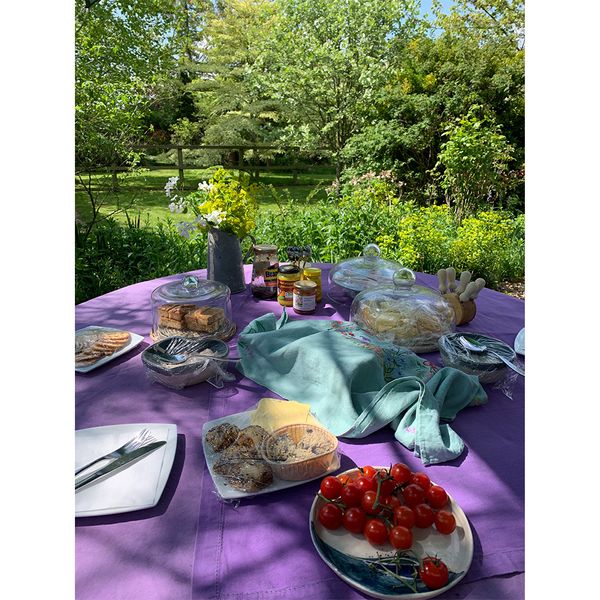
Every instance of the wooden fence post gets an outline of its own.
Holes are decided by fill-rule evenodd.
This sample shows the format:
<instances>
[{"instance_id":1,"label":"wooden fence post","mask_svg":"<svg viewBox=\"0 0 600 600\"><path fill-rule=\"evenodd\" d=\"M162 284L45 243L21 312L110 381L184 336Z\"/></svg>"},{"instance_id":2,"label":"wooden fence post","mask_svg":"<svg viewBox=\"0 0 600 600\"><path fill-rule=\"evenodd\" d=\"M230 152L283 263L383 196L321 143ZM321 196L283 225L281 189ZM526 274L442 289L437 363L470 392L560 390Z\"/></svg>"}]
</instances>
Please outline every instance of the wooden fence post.
<instances>
[{"instance_id":1,"label":"wooden fence post","mask_svg":"<svg viewBox=\"0 0 600 600\"><path fill-rule=\"evenodd\" d=\"M119 184L117 174L117 165L113 164L111 168L111 175L112 173L111 182L111 191L113 192L117 192L119 188Z\"/></svg>"},{"instance_id":2,"label":"wooden fence post","mask_svg":"<svg viewBox=\"0 0 600 600\"><path fill-rule=\"evenodd\" d=\"M179 176L179 183L183 191L184 188L184 171L183 152L183 148L179 146L177 148L177 156Z\"/></svg>"}]
</instances>

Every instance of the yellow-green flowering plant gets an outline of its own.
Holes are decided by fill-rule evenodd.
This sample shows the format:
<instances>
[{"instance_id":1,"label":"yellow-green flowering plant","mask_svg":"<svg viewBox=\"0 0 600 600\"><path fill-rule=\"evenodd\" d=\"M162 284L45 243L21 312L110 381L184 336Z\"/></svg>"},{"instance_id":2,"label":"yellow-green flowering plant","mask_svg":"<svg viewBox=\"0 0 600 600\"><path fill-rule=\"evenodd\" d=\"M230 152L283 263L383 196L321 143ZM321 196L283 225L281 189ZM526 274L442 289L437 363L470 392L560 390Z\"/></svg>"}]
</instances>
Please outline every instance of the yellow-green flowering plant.
<instances>
[{"instance_id":1,"label":"yellow-green flowering plant","mask_svg":"<svg viewBox=\"0 0 600 600\"><path fill-rule=\"evenodd\" d=\"M212 227L235 235L241 239L254 229L258 206L256 195L258 186L249 182L249 176L241 172L238 177L220 167L208 182L204 181L198 185L198 190L185 197L173 195L173 191L177 184L178 177L169 178L165 187L165 195L172 200L169 206L172 213L192 213L196 216L194 221L181 222L177 224L179 233L185 237L189 238L191 232L197 229L207 231Z\"/></svg>"}]
</instances>

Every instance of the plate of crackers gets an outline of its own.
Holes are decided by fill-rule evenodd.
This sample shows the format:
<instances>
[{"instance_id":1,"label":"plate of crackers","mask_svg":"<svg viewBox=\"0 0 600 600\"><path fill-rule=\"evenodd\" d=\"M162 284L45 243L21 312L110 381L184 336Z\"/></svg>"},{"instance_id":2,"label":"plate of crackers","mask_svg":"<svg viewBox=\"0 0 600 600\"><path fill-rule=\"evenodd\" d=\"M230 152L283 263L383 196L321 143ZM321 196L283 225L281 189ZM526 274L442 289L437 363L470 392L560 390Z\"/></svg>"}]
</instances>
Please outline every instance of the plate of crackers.
<instances>
[{"instance_id":1,"label":"plate of crackers","mask_svg":"<svg viewBox=\"0 0 600 600\"><path fill-rule=\"evenodd\" d=\"M143 342L143 336L127 331L113 328L96 326L88 326L75 332L75 371L85 373L94 369L127 352Z\"/></svg>"}]
</instances>

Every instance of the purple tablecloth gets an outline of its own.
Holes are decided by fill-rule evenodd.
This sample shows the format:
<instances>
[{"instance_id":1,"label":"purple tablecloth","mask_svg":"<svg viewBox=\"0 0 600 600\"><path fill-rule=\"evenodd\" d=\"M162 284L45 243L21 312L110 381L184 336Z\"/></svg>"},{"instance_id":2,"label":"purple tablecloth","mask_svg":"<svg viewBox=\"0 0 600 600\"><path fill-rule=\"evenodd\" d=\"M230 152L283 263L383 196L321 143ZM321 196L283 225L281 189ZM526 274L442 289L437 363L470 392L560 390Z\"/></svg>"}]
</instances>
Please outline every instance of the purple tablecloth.
<instances>
[{"instance_id":1,"label":"purple tablecloth","mask_svg":"<svg viewBox=\"0 0 600 600\"><path fill-rule=\"evenodd\" d=\"M309 538L308 511L319 483L313 481L290 489L243 500L238 507L222 502L215 492L202 452L201 429L205 421L250 409L265 393L265 389L236 373L236 380L219 390L205 383L178 391L148 381L139 356L150 341L151 312L150 295L154 288L180 275L132 285L76 306L77 328L95 324L123 328L146 337L137 349L87 374L76 375L76 428L139 422L175 423L179 429L176 457L166 488L156 508L116 515L76 519L76 598L85 600L145 598L166 600L189 599L352 599L366 597L340 580L320 559ZM433 481L447 488L469 517L474 537L474 561L463 582L439 598L504 599L517 600L524 596L524 404L523 379L518 377L509 396L488 387L489 402L483 406L463 410L451 427L464 439L467 450L454 462L426 467L394 439L392 429L386 428L364 439L340 441L343 469L356 465L404 462L414 470L424 470ZM483 290L478 300L477 317L461 330L488 333L511 344L524 323L524 302L490 290ZM281 313L281 307L274 301L256 301L248 291L231 297L238 331L255 318L267 312ZM291 317L348 319L348 305L333 305L325 299L313 317ZM418 273L418 282L436 288L437 278ZM328 265L322 265L325 295ZM441 364L438 353L426 357ZM234 354L236 337L229 343Z\"/></svg>"}]
</instances>

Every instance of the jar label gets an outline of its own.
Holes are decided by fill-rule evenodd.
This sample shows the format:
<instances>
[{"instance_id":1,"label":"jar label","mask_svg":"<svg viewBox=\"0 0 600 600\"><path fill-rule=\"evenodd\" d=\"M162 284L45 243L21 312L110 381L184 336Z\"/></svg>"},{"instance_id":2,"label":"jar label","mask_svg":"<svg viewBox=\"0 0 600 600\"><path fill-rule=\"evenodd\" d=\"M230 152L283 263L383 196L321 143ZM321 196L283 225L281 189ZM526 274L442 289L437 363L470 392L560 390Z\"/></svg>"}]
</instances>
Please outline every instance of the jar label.
<instances>
[{"instance_id":1,"label":"jar label","mask_svg":"<svg viewBox=\"0 0 600 600\"><path fill-rule=\"evenodd\" d=\"M293 308L302 311L308 312L316 309L316 299L315 295L306 295L304 296L297 293L293 295Z\"/></svg>"},{"instance_id":2,"label":"jar label","mask_svg":"<svg viewBox=\"0 0 600 600\"><path fill-rule=\"evenodd\" d=\"M270 287L277 288L277 282L278 268L272 269L266 269L264 275L264 280L265 286Z\"/></svg>"}]
</instances>

